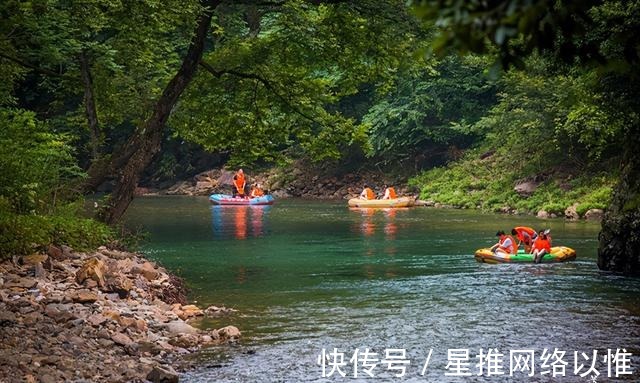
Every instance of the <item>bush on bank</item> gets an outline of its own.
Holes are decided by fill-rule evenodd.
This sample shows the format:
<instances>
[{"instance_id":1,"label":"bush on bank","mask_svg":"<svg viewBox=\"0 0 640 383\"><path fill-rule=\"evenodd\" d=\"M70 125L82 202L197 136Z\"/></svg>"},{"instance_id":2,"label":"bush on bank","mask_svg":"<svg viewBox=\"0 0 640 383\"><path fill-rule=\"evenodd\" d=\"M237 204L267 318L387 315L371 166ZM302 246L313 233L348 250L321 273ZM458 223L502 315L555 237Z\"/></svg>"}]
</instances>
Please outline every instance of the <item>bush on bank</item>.
<instances>
[{"instance_id":1,"label":"bush on bank","mask_svg":"<svg viewBox=\"0 0 640 383\"><path fill-rule=\"evenodd\" d=\"M495 155L482 159L481 151L475 150L470 152L461 160L444 167L432 169L411 179L410 184L420 189L420 198L451 206L465 208L476 208L495 212L515 210L521 213L535 214L541 210L561 216L568 207L578 203L576 210L582 217L589 209L604 209L611 200L613 186L616 179L616 172L566 174L563 169L552 169L546 174L523 174L517 169L504 166L504 160ZM518 193L515 189L516 185L529 180L536 185L535 190L529 195Z\"/></svg>"},{"instance_id":2,"label":"bush on bank","mask_svg":"<svg viewBox=\"0 0 640 383\"><path fill-rule=\"evenodd\" d=\"M0 259L16 255L28 254L50 244L67 245L79 250L87 250L106 243L114 238L114 232L105 225L82 216L82 200L77 191L77 184L85 175L77 165L73 149L69 142L74 138L66 134L58 133L45 121L38 120L33 112L18 109L0 108L0 181Z\"/></svg>"}]
</instances>

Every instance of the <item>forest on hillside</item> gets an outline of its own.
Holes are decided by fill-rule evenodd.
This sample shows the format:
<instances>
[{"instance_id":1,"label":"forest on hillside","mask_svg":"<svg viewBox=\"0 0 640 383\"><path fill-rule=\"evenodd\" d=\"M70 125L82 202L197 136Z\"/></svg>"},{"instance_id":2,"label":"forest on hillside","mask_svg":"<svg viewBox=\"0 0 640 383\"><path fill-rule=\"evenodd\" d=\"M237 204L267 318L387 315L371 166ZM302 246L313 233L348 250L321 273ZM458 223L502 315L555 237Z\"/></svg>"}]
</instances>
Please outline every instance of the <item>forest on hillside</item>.
<instances>
[{"instance_id":1,"label":"forest on hillside","mask_svg":"<svg viewBox=\"0 0 640 383\"><path fill-rule=\"evenodd\" d=\"M632 269L640 264L637 257L640 198L638 194L639 88L638 76L640 5L639 1L527 2L512 0L486 3L473 1L454 5L444 1L287 1L265 2L208 0L192 1L45 0L28 2L11 0L0 3L0 255L32 252L34 244L66 243L81 249L116 239L114 228L130 204L135 188L144 177L169 178L192 175L201 170L201 158L218 165L287 166L298 159L347 167L355 163L379 167L388 172L408 172L423 197L458 207L560 213L575 202L580 215L592 208L609 209L604 221L601 248L635 255ZM116 184L98 220L82 217L82 198L109 179ZM518 193L513 187L527 182L535 186L526 193Z\"/></svg>"}]
</instances>

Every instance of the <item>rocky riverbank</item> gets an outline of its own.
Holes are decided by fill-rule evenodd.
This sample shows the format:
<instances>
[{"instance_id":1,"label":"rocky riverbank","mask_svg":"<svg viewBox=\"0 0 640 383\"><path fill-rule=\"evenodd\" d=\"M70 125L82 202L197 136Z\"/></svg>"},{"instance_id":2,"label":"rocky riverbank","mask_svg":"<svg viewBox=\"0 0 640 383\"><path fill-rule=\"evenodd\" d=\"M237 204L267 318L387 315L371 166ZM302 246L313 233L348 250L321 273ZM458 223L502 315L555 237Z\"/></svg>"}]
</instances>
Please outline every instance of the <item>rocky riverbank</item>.
<instances>
[{"instance_id":1,"label":"rocky riverbank","mask_svg":"<svg viewBox=\"0 0 640 383\"><path fill-rule=\"evenodd\" d=\"M204 310L186 303L184 284L164 269L136 254L102 247L95 252L87 253L76 252L69 248L50 246L47 252L0 262L0 382L43 382L82 381L123 382L128 381L177 382L179 378L177 371L185 367L182 357L205 346L238 341L241 334L235 326L229 326L219 329L201 330L190 325L189 321L206 315L219 317L234 310L212 306Z\"/></svg>"}]
</instances>

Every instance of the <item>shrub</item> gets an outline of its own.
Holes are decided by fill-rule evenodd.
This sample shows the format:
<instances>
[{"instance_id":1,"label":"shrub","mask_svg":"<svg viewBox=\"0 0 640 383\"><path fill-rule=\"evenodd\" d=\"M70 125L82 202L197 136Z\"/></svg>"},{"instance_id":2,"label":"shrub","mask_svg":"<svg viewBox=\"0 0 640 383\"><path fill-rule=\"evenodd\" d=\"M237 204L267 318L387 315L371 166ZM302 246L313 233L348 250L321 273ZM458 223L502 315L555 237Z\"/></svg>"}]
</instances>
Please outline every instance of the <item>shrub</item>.
<instances>
[{"instance_id":1,"label":"shrub","mask_svg":"<svg viewBox=\"0 0 640 383\"><path fill-rule=\"evenodd\" d=\"M91 219L65 216L19 215L5 212L0 214L0 260L15 255L29 254L50 244L67 245L75 249L82 251L94 249L113 240L114 236L113 230L104 224Z\"/></svg>"}]
</instances>

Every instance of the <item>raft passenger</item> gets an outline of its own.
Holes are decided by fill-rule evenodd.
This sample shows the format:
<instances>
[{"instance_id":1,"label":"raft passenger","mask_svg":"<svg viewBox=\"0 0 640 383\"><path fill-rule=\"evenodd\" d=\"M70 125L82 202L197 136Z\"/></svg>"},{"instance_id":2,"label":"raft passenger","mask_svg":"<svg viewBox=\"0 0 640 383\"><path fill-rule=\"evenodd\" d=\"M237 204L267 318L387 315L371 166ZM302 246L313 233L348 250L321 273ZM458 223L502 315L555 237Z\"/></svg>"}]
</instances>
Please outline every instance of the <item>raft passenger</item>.
<instances>
[{"instance_id":1,"label":"raft passenger","mask_svg":"<svg viewBox=\"0 0 640 383\"><path fill-rule=\"evenodd\" d=\"M265 194L260 183L255 183L252 187L251 189L250 196L252 198L262 197Z\"/></svg>"},{"instance_id":2,"label":"raft passenger","mask_svg":"<svg viewBox=\"0 0 640 383\"><path fill-rule=\"evenodd\" d=\"M511 234L515 236L518 240L517 246L523 245L525 252L530 253L531 251L531 247L538 235L534 229L529 227L519 226L512 229Z\"/></svg>"},{"instance_id":3,"label":"raft passenger","mask_svg":"<svg viewBox=\"0 0 640 383\"><path fill-rule=\"evenodd\" d=\"M398 198L398 197L395 191L394 187L386 187L385 185L385 192L383 197L382 198L383 200L390 199L394 199Z\"/></svg>"},{"instance_id":4,"label":"raft passenger","mask_svg":"<svg viewBox=\"0 0 640 383\"><path fill-rule=\"evenodd\" d=\"M534 259L534 263L540 263L545 254L549 254L551 251L551 244L549 239L547 235L544 230L540 230L537 238L533 244L532 250L532 254Z\"/></svg>"},{"instance_id":5,"label":"raft passenger","mask_svg":"<svg viewBox=\"0 0 640 383\"><path fill-rule=\"evenodd\" d=\"M236 173L233 178L233 195L234 197L238 197L245 198L245 191L246 183L245 176L243 170L244 169L239 169Z\"/></svg>"},{"instance_id":6,"label":"raft passenger","mask_svg":"<svg viewBox=\"0 0 640 383\"><path fill-rule=\"evenodd\" d=\"M363 189L359 196L360 199L371 200L375 199L375 195L372 189L368 187L369 186L365 184Z\"/></svg>"},{"instance_id":7,"label":"raft passenger","mask_svg":"<svg viewBox=\"0 0 640 383\"><path fill-rule=\"evenodd\" d=\"M514 240L510 235L506 235L504 231L499 231L495 235L499 237L499 242L492 246L491 249L494 253L501 252L509 254L517 255L517 250L518 248Z\"/></svg>"}]
</instances>

